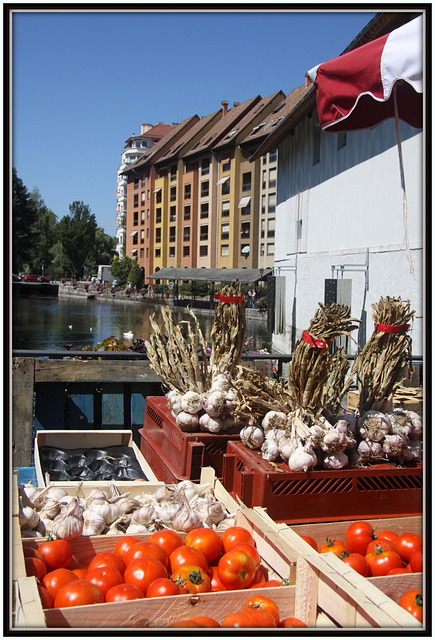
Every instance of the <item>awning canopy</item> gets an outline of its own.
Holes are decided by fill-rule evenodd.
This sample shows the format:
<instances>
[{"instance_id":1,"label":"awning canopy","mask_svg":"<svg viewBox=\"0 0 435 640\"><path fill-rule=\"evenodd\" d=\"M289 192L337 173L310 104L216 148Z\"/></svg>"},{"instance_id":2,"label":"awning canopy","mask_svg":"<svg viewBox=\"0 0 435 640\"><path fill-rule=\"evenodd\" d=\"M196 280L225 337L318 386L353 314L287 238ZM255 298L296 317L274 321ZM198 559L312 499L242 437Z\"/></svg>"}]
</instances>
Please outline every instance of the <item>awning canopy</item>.
<instances>
[{"instance_id":1,"label":"awning canopy","mask_svg":"<svg viewBox=\"0 0 435 640\"><path fill-rule=\"evenodd\" d=\"M228 179L229 181L230 176L226 176L222 178L217 182L217 185L225 183Z\"/></svg>"},{"instance_id":2,"label":"awning canopy","mask_svg":"<svg viewBox=\"0 0 435 640\"><path fill-rule=\"evenodd\" d=\"M174 268L163 268L148 276L147 279L198 281L219 282L234 282L238 280L241 283L254 283L265 279L272 274L272 268L267 268L262 271L259 269L227 269L223 268L219 269L195 268Z\"/></svg>"},{"instance_id":3,"label":"awning canopy","mask_svg":"<svg viewBox=\"0 0 435 640\"><path fill-rule=\"evenodd\" d=\"M251 200L251 196L244 196L246 197L242 197L238 205L238 208L243 208L247 206L250 202Z\"/></svg>"},{"instance_id":4,"label":"awning canopy","mask_svg":"<svg viewBox=\"0 0 435 640\"><path fill-rule=\"evenodd\" d=\"M138 234L138 232L139 231L135 230L129 234L129 237L132 237Z\"/></svg>"},{"instance_id":5,"label":"awning canopy","mask_svg":"<svg viewBox=\"0 0 435 640\"><path fill-rule=\"evenodd\" d=\"M333 132L359 130L373 127L387 119L395 117L395 100L397 105L397 116L415 128L422 128L423 56L423 20L420 16L385 35L327 62L318 65L309 71L308 75L316 87L317 112L322 129Z\"/></svg>"}]
</instances>

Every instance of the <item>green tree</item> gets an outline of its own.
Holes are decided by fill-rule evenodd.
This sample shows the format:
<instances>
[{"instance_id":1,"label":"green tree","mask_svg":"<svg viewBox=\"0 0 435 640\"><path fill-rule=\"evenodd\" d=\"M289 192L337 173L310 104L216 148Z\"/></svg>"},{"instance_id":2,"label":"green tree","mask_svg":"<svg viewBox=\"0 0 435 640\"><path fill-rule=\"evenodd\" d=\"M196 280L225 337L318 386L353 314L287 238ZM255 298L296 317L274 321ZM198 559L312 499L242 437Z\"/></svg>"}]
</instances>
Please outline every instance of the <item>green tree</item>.
<instances>
[{"instance_id":1,"label":"green tree","mask_svg":"<svg viewBox=\"0 0 435 640\"><path fill-rule=\"evenodd\" d=\"M120 260L118 256L115 256L111 265L111 271L112 275L117 282L118 286L124 286L128 283L129 274L131 270L132 262L131 258L126 256Z\"/></svg>"},{"instance_id":2,"label":"green tree","mask_svg":"<svg viewBox=\"0 0 435 640\"><path fill-rule=\"evenodd\" d=\"M14 273L18 273L24 269L25 265L30 265L33 251L35 236L34 226L36 218L36 206L23 182L18 176L15 168L13 168L12 179L12 247L13 251L12 260L12 268Z\"/></svg>"},{"instance_id":3,"label":"green tree","mask_svg":"<svg viewBox=\"0 0 435 640\"><path fill-rule=\"evenodd\" d=\"M89 206L80 201L74 201L69 207L70 215L64 216L59 223L59 237L71 275L77 278L81 277L89 255L94 248L96 231L97 227L95 215L91 213Z\"/></svg>"},{"instance_id":4,"label":"green tree","mask_svg":"<svg viewBox=\"0 0 435 640\"><path fill-rule=\"evenodd\" d=\"M103 228L97 226L95 234L95 244L88 258L87 265L89 269L89 272L96 273L98 265L103 264L111 264L113 259L116 242L116 238L112 237L105 233Z\"/></svg>"},{"instance_id":5,"label":"green tree","mask_svg":"<svg viewBox=\"0 0 435 640\"><path fill-rule=\"evenodd\" d=\"M50 250L57 243L57 217L45 204L37 188L34 188L30 194L30 198L35 205L36 209L36 219L34 225L34 239L30 269L32 272L39 273L42 269L42 265L45 274L51 274L51 267L53 260L53 255Z\"/></svg>"},{"instance_id":6,"label":"green tree","mask_svg":"<svg viewBox=\"0 0 435 640\"><path fill-rule=\"evenodd\" d=\"M56 280L60 280L64 276L68 274L69 270L69 262L65 255L62 244L59 240L57 243L50 248L50 253L52 260L50 270L50 274L51 279Z\"/></svg>"},{"instance_id":7,"label":"green tree","mask_svg":"<svg viewBox=\"0 0 435 640\"><path fill-rule=\"evenodd\" d=\"M141 269L136 261L132 261L131 267L128 278L133 288L135 285L138 291L143 287L144 280L143 282L143 275Z\"/></svg>"}]
</instances>

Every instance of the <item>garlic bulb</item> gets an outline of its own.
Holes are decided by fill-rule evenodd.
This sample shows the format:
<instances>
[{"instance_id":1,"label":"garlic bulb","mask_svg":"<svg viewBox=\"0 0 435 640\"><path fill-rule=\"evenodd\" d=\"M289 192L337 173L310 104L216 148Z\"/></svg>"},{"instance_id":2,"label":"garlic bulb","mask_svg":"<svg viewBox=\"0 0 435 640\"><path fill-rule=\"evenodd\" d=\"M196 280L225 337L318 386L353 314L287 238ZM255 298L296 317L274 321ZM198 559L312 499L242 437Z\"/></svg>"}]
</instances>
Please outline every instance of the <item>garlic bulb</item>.
<instances>
[{"instance_id":1,"label":"garlic bulb","mask_svg":"<svg viewBox=\"0 0 435 640\"><path fill-rule=\"evenodd\" d=\"M61 509L59 502L50 498L45 504L42 510L39 514L41 519L47 518L52 520L60 513Z\"/></svg>"},{"instance_id":2,"label":"garlic bulb","mask_svg":"<svg viewBox=\"0 0 435 640\"><path fill-rule=\"evenodd\" d=\"M207 498L199 498L195 505L195 510L199 517L201 522L209 527L219 524L225 517L225 511L223 505L219 501L211 500Z\"/></svg>"},{"instance_id":3,"label":"garlic bulb","mask_svg":"<svg viewBox=\"0 0 435 640\"><path fill-rule=\"evenodd\" d=\"M199 417L199 424L200 430L205 431L212 433L217 433L221 431L223 426L223 421L217 417L215 418L210 416L210 414L206 413Z\"/></svg>"},{"instance_id":4,"label":"garlic bulb","mask_svg":"<svg viewBox=\"0 0 435 640\"><path fill-rule=\"evenodd\" d=\"M401 460L405 461L410 462L421 459L422 451L422 444L421 440L416 438L412 439L409 439L405 445L402 450L401 456Z\"/></svg>"},{"instance_id":5,"label":"garlic bulb","mask_svg":"<svg viewBox=\"0 0 435 640\"><path fill-rule=\"evenodd\" d=\"M199 423L199 418L197 414L192 414L188 412L182 411L176 416L176 422L182 431L189 432L197 430Z\"/></svg>"},{"instance_id":6,"label":"garlic bulb","mask_svg":"<svg viewBox=\"0 0 435 640\"><path fill-rule=\"evenodd\" d=\"M342 451L339 451L326 455L322 462L324 469L337 470L347 467L349 461L347 455Z\"/></svg>"},{"instance_id":7,"label":"garlic bulb","mask_svg":"<svg viewBox=\"0 0 435 640\"><path fill-rule=\"evenodd\" d=\"M284 460L289 460L295 449L295 440L288 436L280 438L278 443L278 447L280 455Z\"/></svg>"},{"instance_id":8,"label":"garlic bulb","mask_svg":"<svg viewBox=\"0 0 435 640\"><path fill-rule=\"evenodd\" d=\"M387 434L384 439L382 443L382 447L384 452L386 456L391 456L396 457L401 455L404 447L405 447L409 439L405 436L397 434Z\"/></svg>"},{"instance_id":9,"label":"garlic bulb","mask_svg":"<svg viewBox=\"0 0 435 640\"><path fill-rule=\"evenodd\" d=\"M391 424L391 433L395 434L408 436L412 438L415 437L421 437L422 433L422 421L419 415L415 412L399 408L395 408L392 412L386 414Z\"/></svg>"},{"instance_id":10,"label":"garlic bulb","mask_svg":"<svg viewBox=\"0 0 435 640\"><path fill-rule=\"evenodd\" d=\"M251 425L253 426L247 426L241 429L240 434L240 439L244 445L251 449L260 449L264 441L264 434L263 430L259 427Z\"/></svg>"},{"instance_id":11,"label":"garlic bulb","mask_svg":"<svg viewBox=\"0 0 435 640\"><path fill-rule=\"evenodd\" d=\"M358 454L361 462L366 462L379 460L384 459L384 455L382 444L378 442L370 440L362 440L358 446Z\"/></svg>"},{"instance_id":12,"label":"garlic bulb","mask_svg":"<svg viewBox=\"0 0 435 640\"><path fill-rule=\"evenodd\" d=\"M180 508L180 503L170 500L162 500L155 508L158 518L160 522L167 525L171 525L173 520L177 513Z\"/></svg>"},{"instance_id":13,"label":"garlic bulb","mask_svg":"<svg viewBox=\"0 0 435 640\"><path fill-rule=\"evenodd\" d=\"M53 526L53 520L49 518L41 518L34 530L40 532L43 537L47 537L51 534Z\"/></svg>"},{"instance_id":14,"label":"garlic bulb","mask_svg":"<svg viewBox=\"0 0 435 640\"><path fill-rule=\"evenodd\" d=\"M227 392L225 398L225 403L226 409L232 411L235 409L238 399L237 393L234 389L230 388Z\"/></svg>"},{"instance_id":15,"label":"garlic bulb","mask_svg":"<svg viewBox=\"0 0 435 640\"><path fill-rule=\"evenodd\" d=\"M127 528L126 530L126 534L145 534L149 533L149 529L144 525L143 525L136 523L131 523Z\"/></svg>"},{"instance_id":16,"label":"garlic bulb","mask_svg":"<svg viewBox=\"0 0 435 640\"><path fill-rule=\"evenodd\" d=\"M340 416L339 421L346 421L348 424L348 428L350 432L354 435L357 433L357 419L355 414L353 413L345 413Z\"/></svg>"},{"instance_id":17,"label":"garlic bulb","mask_svg":"<svg viewBox=\"0 0 435 640\"><path fill-rule=\"evenodd\" d=\"M54 520L53 523L52 533L54 537L67 540L71 540L81 536L83 528L83 522L82 518L76 515L76 509L78 505L77 501L74 497L69 504L66 513L58 515Z\"/></svg>"},{"instance_id":18,"label":"garlic bulb","mask_svg":"<svg viewBox=\"0 0 435 640\"><path fill-rule=\"evenodd\" d=\"M150 504L148 506L144 506L138 509L131 514L130 521L131 523L143 525L145 526L150 524L154 520L156 512L154 505Z\"/></svg>"},{"instance_id":19,"label":"garlic bulb","mask_svg":"<svg viewBox=\"0 0 435 640\"><path fill-rule=\"evenodd\" d=\"M39 531L22 529L21 532L21 537L26 538L40 538L44 537Z\"/></svg>"},{"instance_id":20,"label":"garlic bulb","mask_svg":"<svg viewBox=\"0 0 435 640\"><path fill-rule=\"evenodd\" d=\"M47 493L47 498L51 500L58 501L58 502L64 497L68 494L67 493L66 491L60 487L52 486L54 487L50 487Z\"/></svg>"},{"instance_id":21,"label":"garlic bulb","mask_svg":"<svg viewBox=\"0 0 435 640\"><path fill-rule=\"evenodd\" d=\"M262 420L261 425L265 433L272 429L285 429L287 424L288 416L284 412L278 411L270 411L265 414Z\"/></svg>"},{"instance_id":22,"label":"garlic bulb","mask_svg":"<svg viewBox=\"0 0 435 640\"><path fill-rule=\"evenodd\" d=\"M212 390L219 389L226 391L230 390L230 382L229 378L226 374L220 373L219 373L212 378L211 387Z\"/></svg>"},{"instance_id":23,"label":"garlic bulb","mask_svg":"<svg viewBox=\"0 0 435 640\"><path fill-rule=\"evenodd\" d=\"M156 502L160 502L164 500L168 499L173 496L174 490L174 489L169 487L166 485L161 485L163 486L158 487L155 492L154 494L154 498Z\"/></svg>"},{"instance_id":24,"label":"garlic bulb","mask_svg":"<svg viewBox=\"0 0 435 640\"><path fill-rule=\"evenodd\" d=\"M342 452L351 444L355 442L354 438L348 434L347 421L338 421L334 426L325 430L324 436L320 446L323 451L327 453L335 453Z\"/></svg>"},{"instance_id":25,"label":"garlic bulb","mask_svg":"<svg viewBox=\"0 0 435 640\"><path fill-rule=\"evenodd\" d=\"M19 508L19 522L21 529L30 530L34 529L38 524L40 518L36 510L31 507L27 506L23 507L20 499Z\"/></svg>"},{"instance_id":26,"label":"garlic bulb","mask_svg":"<svg viewBox=\"0 0 435 640\"><path fill-rule=\"evenodd\" d=\"M379 411L369 410L359 418L357 425L361 436L364 439L377 442L381 442L385 436L390 432L391 424L387 416Z\"/></svg>"},{"instance_id":27,"label":"garlic bulb","mask_svg":"<svg viewBox=\"0 0 435 640\"><path fill-rule=\"evenodd\" d=\"M206 490L210 488L210 483L199 484L190 480L184 480L179 482L175 490L174 496L178 498L180 496L184 495L189 502L195 498L203 494Z\"/></svg>"},{"instance_id":28,"label":"garlic bulb","mask_svg":"<svg viewBox=\"0 0 435 640\"><path fill-rule=\"evenodd\" d=\"M93 500L95 501L90 502L88 508L95 513L100 515L104 520L106 525L109 525L119 518L120 512L118 505L116 503L112 504L107 501L105 503L101 503L97 500Z\"/></svg>"},{"instance_id":29,"label":"garlic bulb","mask_svg":"<svg viewBox=\"0 0 435 640\"><path fill-rule=\"evenodd\" d=\"M116 503L117 504L120 516L131 513L141 508L141 503L137 500L133 498L125 498Z\"/></svg>"},{"instance_id":30,"label":"garlic bulb","mask_svg":"<svg viewBox=\"0 0 435 640\"><path fill-rule=\"evenodd\" d=\"M82 536L88 537L89 536L102 534L106 527L106 523L104 518L99 514L89 509L87 509L83 514L83 525Z\"/></svg>"},{"instance_id":31,"label":"garlic bulb","mask_svg":"<svg viewBox=\"0 0 435 640\"><path fill-rule=\"evenodd\" d=\"M226 406L226 392L220 389L216 389L208 393L204 396L203 407L205 411L210 417L215 418L221 415L223 411Z\"/></svg>"},{"instance_id":32,"label":"garlic bulb","mask_svg":"<svg viewBox=\"0 0 435 640\"><path fill-rule=\"evenodd\" d=\"M172 524L173 528L179 531L183 531L187 532L198 527L201 521L199 515L190 505L183 489L180 493L181 501L181 506L173 519Z\"/></svg>"},{"instance_id":33,"label":"garlic bulb","mask_svg":"<svg viewBox=\"0 0 435 640\"><path fill-rule=\"evenodd\" d=\"M262 445L261 446L261 450L262 458L270 462L275 461L280 455L279 451L278 444L274 439L270 438L270 439L266 437Z\"/></svg>"},{"instance_id":34,"label":"garlic bulb","mask_svg":"<svg viewBox=\"0 0 435 640\"><path fill-rule=\"evenodd\" d=\"M296 472L305 471L313 467L317 464L317 457L314 451L307 445L305 448L300 438L294 451L290 457L288 461L288 465L292 471Z\"/></svg>"},{"instance_id":35,"label":"garlic bulb","mask_svg":"<svg viewBox=\"0 0 435 640\"><path fill-rule=\"evenodd\" d=\"M199 393L192 391L188 391L181 397L181 407L182 411L191 414L195 414L199 412L202 408L203 402L202 397Z\"/></svg>"}]
</instances>

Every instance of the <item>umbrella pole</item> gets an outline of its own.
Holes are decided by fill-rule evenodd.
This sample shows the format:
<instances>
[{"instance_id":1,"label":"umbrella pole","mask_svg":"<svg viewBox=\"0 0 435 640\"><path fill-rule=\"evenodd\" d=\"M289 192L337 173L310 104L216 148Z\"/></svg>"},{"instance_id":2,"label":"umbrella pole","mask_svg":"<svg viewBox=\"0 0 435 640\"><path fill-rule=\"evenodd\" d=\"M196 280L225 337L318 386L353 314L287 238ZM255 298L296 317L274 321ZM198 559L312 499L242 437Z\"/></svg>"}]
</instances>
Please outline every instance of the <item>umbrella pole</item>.
<instances>
[{"instance_id":1,"label":"umbrella pole","mask_svg":"<svg viewBox=\"0 0 435 640\"><path fill-rule=\"evenodd\" d=\"M403 221L405 245L410 274L414 275L414 270L409 243L408 225L407 206L407 200L403 162L402 147L401 143L400 128L398 113L397 98L396 87L396 83L393 88L393 98L395 119L396 131L396 135L398 146L399 164L402 193L403 211Z\"/></svg>"}]
</instances>

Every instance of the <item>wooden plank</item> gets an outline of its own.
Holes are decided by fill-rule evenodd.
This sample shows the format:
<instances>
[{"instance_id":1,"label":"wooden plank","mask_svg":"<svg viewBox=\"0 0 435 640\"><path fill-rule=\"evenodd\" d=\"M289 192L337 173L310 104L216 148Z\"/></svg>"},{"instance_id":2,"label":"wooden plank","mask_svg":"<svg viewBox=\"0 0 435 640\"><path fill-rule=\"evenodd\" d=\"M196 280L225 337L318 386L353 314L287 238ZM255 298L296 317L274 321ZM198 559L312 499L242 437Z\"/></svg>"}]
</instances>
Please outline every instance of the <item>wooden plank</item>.
<instances>
[{"instance_id":1,"label":"wooden plank","mask_svg":"<svg viewBox=\"0 0 435 640\"><path fill-rule=\"evenodd\" d=\"M109 385L104 385L102 393L102 424L104 429L121 429L126 428L125 420L124 393L124 386L121 384L111 384Z\"/></svg>"},{"instance_id":2,"label":"wooden plank","mask_svg":"<svg viewBox=\"0 0 435 640\"><path fill-rule=\"evenodd\" d=\"M25 467L31 465L32 440L33 410L34 372L34 360L27 358L13 358L12 369L12 414L13 418L12 441L13 467Z\"/></svg>"},{"instance_id":3,"label":"wooden plank","mask_svg":"<svg viewBox=\"0 0 435 640\"><path fill-rule=\"evenodd\" d=\"M34 423L36 429L63 429L65 424L65 383L52 383L48 384L35 384L35 416Z\"/></svg>"},{"instance_id":4,"label":"wooden plank","mask_svg":"<svg viewBox=\"0 0 435 640\"><path fill-rule=\"evenodd\" d=\"M79 383L68 384L69 400L69 429L78 430L88 428L94 428L94 388L88 384ZM53 386L50 383L49 387Z\"/></svg>"},{"instance_id":5,"label":"wooden plank","mask_svg":"<svg viewBox=\"0 0 435 640\"><path fill-rule=\"evenodd\" d=\"M36 579L33 575L32 577L19 578L17 581L17 593L16 606L15 623L14 627L18 628L35 629L46 628L46 620L39 596Z\"/></svg>"},{"instance_id":6,"label":"wooden plank","mask_svg":"<svg viewBox=\"0 0 435 640\"><path fill-rule=\"evenodd\" d=\"M42 382L66 381L75 382L114 382L129 382L158 383L162 381L147 362L140 361L82 360L63 360L59 361L51 360L35 359L35 382Z\"/></svg>"}]
</instances>

